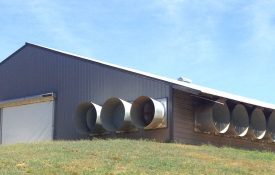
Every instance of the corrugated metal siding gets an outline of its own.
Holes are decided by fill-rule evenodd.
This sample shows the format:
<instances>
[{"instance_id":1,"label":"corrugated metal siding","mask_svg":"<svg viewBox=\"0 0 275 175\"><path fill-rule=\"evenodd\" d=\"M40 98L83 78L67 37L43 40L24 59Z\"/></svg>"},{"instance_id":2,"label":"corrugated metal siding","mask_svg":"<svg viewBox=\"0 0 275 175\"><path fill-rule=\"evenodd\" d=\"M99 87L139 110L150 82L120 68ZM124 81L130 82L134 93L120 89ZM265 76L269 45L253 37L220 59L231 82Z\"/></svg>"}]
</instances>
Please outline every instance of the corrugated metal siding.
<instances>
[{"instance_id":1,"label":"corrugated metal siding","mask_svg":"<svg viewBox=\"0 0 275 175\"><path fill-rule=\"evenodd\" d=\"M55 131L55 139L70 139L81 138L74 128L73 117L76 107L80 102L87 101L93 101L101 106L107 98L115 96L126 100L131 101L141 95L146 95L157 98L169 97L169 85L164 82L132 73L88 61L83 60L76 58L72 60L71 56L54 52L41 48L27 45L24 49L15 54L3 64L0 65L0 100L5 100L40 94L48 92L54 92L57 96L56 102ZM162 129L161 132L151 131L145 133L149 136L152 135L161 136L162 140L167 140L169 136L169 129ZM137 134L141 135L142 133Z\"/></svg>"},{"instance_id":2,"label":"corrugated metal siding","mask_svg":"<svg viewBox=\"0 0 275 175\"><path fill-rule=\"evenodd\" d=\"M240 147L252 149L256 148L257 149L266 149L275 150L275 144L259 143L259 142L235 138L223 136L218 136L200 133L194 132L194 109L199 100L193 97L188 94L178 90L173 90L173 109L174 131L174 141L189 144L195 144L199 145L204 144L212 144L218 146L224 146L224 145L236 147Z\"/></svg>"}]
</instances>

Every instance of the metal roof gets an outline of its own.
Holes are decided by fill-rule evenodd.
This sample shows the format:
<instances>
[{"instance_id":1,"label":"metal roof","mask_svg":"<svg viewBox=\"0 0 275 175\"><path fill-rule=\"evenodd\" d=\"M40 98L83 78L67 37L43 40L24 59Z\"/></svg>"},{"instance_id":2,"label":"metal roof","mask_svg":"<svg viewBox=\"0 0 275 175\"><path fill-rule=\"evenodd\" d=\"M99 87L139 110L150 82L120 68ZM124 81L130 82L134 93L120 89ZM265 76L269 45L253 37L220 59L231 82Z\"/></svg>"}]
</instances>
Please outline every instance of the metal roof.
<instances>
[{"instance_id":1,"label":"metal roof","mask_svg":"<svg viewBox=\"0 0 275 175\"><path fill-rule=\"evenodd\" d=\"M275 105L270 103L268 103L253 99L244 97L221 91L205 87L191 83L188 83L156 75L133 69L105 62L92 58L82 56L63 51L30 43L26 43L25 46L29 45L45 49L59 53L64 54L78 58L84 60L89 61L107 66L133 73L152 78L166 82L171 83L173 87L173 88L185 90L193 91L199 94L205 94L212 95L223 98L229 99L240 102L256 106L270 109L275 110Z\"/></svg>"}]
</instances>

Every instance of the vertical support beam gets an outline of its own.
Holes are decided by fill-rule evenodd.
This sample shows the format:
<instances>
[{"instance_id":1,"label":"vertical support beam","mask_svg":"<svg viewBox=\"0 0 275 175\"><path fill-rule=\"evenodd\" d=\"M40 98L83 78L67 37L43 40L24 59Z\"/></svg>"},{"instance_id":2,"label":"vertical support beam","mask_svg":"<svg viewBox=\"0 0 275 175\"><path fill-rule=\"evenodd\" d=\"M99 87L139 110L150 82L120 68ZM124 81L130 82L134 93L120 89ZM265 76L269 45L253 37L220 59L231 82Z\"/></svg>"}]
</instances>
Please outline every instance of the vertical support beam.
<instances>
[{"instance_id":1,"label":"vertical support beam","mask_svg":"<svg viewBox=\"0 0 275 175\"><path fill-rule=\"evenodd\" d=\"M167 110L168 117L167 115L168 120L169 138L169 142L173 142L174 140L174 123L173 108L173 89L171 85L169 89L169 94L167 106L167 108L168 112Z\"/></svg>"},{"instance_id":2,"label":"vertical support beam","mask_svg":"<svg viewBox=\"0 0 275 175\"><path fill-rule=\"evenodd\" d=\"M52 104L53 105L53 109L52 113L53 111L52 118L53 116L52 121L52 139L55 140L55 137L56 133L55 135L56 131L55 127L56 123L56 115L57 117L56 112L56 108L57 110L56 105L57 105L56 98L55 99Z\"/></svg>"},{"instance_id":3,"label":"vertical support beam","mask_svg":"<svg viewBox=\"0 0 275 175\"><path fill-rule=\"evenodd\" d=\"M0 144L2 144L2 120L3 122L2 118L3 114L2 116L3 110L2 109L4 108L0 108Z\"/></svg>"}]
</instances>

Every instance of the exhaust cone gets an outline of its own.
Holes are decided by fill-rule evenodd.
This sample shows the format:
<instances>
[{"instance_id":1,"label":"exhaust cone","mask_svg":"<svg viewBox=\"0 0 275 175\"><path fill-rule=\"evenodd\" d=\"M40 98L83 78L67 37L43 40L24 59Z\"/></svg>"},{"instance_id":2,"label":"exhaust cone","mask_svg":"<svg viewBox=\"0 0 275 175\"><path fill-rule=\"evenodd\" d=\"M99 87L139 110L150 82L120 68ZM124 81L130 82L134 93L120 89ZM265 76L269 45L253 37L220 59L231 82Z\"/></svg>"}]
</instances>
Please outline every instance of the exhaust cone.
<instances>
[{"instance_id":1,"label":"exhaust cone","mask_svg":"<svg viewBox=\"0 0 275 175\"><path fill-rule=\"evenodd\" d=\"M158 128L163 123L164 119L164 115L165 111L164 107L162 103L151 98L147 96L140 96L132 103L131 112L130 110L131 118L131 119L133 123L137 128L144 129L151 129Z\"/></svg>"},{"instance_id":2,"label":"exhaust cone","mask_svg":"<svg viewBox=\"0 0 275 175\"><path fill-rule=\"evenodd\" d=\"M262 110L258 108L257 108L255 109L254 109L251 115L250 122L250 126L249 131L250 129L250 135L251 135L253 139L261 139L265 136L266 132L266 121L265 116Z\"/></svg>"},{"instance_id":3,"label":"exhaust cone","mask_svg":"<svg viewBox=\"0 0 275 175\"><path fill-rule=\"evenodd\" d=\"M104 128L102 126L100 119L100 115L102 107L96 104L92 103L90 104L94 105L90 108L89 109L86 114L86 119L87 125L91 132L97 133L102 132L104 132Z\"/></svg>"},{"instance_id":4,"label":"exhaust cone","mask_svg":"<svg viewBox=\"0 0 275 175\"><path fill-rule=\"evenodd\" d=\"M269 117L267 127L268 132L268 136L269 140L272 140L270 141L275 142L275 112L273 111Z\"/></svg>"},{"instance_id":5,"label":"exhaust cone","mask_svg":"<svg viewBox=\"0 0 275 175\"><path fill-rule=\"evenodd\" d=\"M244 105L240 104L237 104L233 109L231 113L231 122L230 127L229 129L232 134L236 136L242 137L246 135L248 131L249 127L249 118L248 113Z\"/></svg>"},{"instance_id":6,"label":"exhaust cone","mask_svg":"<svg viewBox=\"0 0 275 175\"><path fill-rule=\"evenodd\" d=\"M118 98L110 98L103 104L100 116L101 121L104 128L109 131L124 130L128 130L132 128L130 116L130 112L131 104L125 101Z\"/></svg>"},{"instance_id":7,"label":"exhaust cone","mask_svg":"<svg viewBox=\"0 0 275 175\"><path fill-rule=\"evenodd\" d=\"M100 115L101 107L98 105L91 102L84 102L86 103L81 103L77 108L77 109L75 117L75 124L77 129L79 133L85 134L89 134L92 132L102 132L103 130L103 128L102 128L99 116Z\"/></svg>"},{"instance_id":8,"label":"exhaust cone","mask_svg":"<svg viewBox=\"0 0 275 175\"><path fill-rule=\"evenodd\" d=\"M198 130L202 132L219 133L224 133L228 130L230 123L230 113L228 108L225 102L223 104L217 103L206 104L197 108L195 112L195 116L196 130ZM222 102L224 100L217 100Z\"/></svg>"}]
</instances>

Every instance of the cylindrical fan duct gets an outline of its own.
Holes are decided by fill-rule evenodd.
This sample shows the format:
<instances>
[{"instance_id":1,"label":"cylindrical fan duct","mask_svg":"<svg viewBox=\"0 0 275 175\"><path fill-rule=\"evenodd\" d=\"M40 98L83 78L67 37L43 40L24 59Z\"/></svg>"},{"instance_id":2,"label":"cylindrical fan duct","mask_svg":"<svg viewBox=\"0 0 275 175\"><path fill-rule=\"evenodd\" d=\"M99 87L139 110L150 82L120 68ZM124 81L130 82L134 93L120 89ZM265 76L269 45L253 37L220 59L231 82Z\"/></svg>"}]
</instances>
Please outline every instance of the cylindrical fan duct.
<instances>
[{"instance_id":1,"label":"cylindrical fan duct","mask_svg":"<svg viewBox=\"0 0 275 175\"><path fill-rule=\"evenodd\" d=\"M134 126L131 124L130 113L131 104L121 99L113 97L114 98L110 98L103 104L100 116L101 121L104 128L109 131L123 130L125 131L129 130Z\"/></svg>"},{"instance_id":2,"label":"cylindrical fan duct","mask_svg":"<svg viewBox=\"0 0 275 175\"><path fill-rule=\"evenodd\" d=\"M92 132L102 132L103 130L103 128L102 128L99 116L100 116L101 106L91 102L85 102L78 105L76 112L76 114L74 118L75 124L76 127L78 132L82 134L89 134Z\"/></svg>"},{"instance_id":3,"label":"cylindrical fan duct","mask_svg":"<svg viewBox=\"0 0 275 175\"><path fill-rule=\"evenodd\" d=\"M258 108L255 108L252 113L250 117L250 121L249 134L252 138L253 139L260 139L264 138L264 137L266 133L266 119L264 114L262 110Z\"/></svg>"},{"instance_id":4,"label":"cylindrical fan duct","mask_svg":"<svg viewBox=\"0 0 275 175\"><path fill-rule=\"evenodd\" d=\"M92 105L88 110L86 114L86 119L87 125L91 132L95 133L99 133L104 132L104 127L103 129L102 124L100 119L100 115L102 107L96 104L91 102Z\"/></svg>"},{"instance_id":5,"label":"cylindrical fan duct","mask_svg":"<svg viewBox=\"0 0 275 175\"><path fill-rule=\"evenodd\" d=\"M267 136L271 142L275 142L275 111L273 111L270 115L268 119L267 128Z\"/></svg>"},{"instance_id":6,"label":"cylindrical fan duct","mask_svg":"<svg viewBox=\"0 0 275 175\"><path fill-rule=\"evenodd\" d=\"M230 123L230 113L227 104L221 99L222 100L217 100L217 102L205 104L196 108L195 113L195 126L196 130L198 130L202 132L219 133L224 133L228 130Z\"/></svg>"},{"instance_id":7,"label":"cylindrical fan duct","mask_svg":"<svg viewBox=\"0 0 275 175\"><path fill-rule=\"evenodd\" d=\"M131 119L133 123L137 128L146 129L152 129L157 128L163 123L165 111L164 107L162 103L151 98L147 96L140 96L132 103L131 112L130 110L131 118Z\"/></svg>"},{"instance_id":8,"label":"cylindrical fan duct","mask_svg":"<svg viewBox=\"0 0 275 175\"><path fill-rule=\"evenodd\" d=\"M232 135L242 137L245 136L247 134L249 127L249 116L247 111L244 105L240 104L236 104L238 105L235 105L231 112L231 121L229 130L230 134L234 134Z\"/></svg>"}]
</instances>

